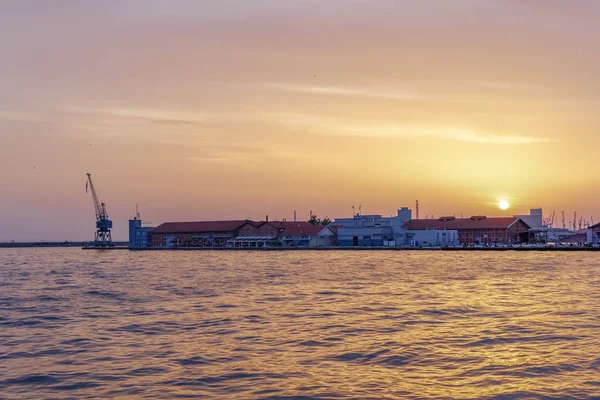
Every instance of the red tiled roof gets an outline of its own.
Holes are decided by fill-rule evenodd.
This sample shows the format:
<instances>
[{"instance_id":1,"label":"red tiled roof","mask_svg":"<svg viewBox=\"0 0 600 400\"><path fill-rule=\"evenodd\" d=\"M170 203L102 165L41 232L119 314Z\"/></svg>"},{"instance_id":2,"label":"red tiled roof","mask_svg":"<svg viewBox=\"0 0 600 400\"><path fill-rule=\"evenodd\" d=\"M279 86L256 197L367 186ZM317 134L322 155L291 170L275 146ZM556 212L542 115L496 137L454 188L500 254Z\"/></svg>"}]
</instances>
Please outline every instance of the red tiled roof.
<instances>
[{"instance_id":1,"label":"red tiled roof","mask_svg":"<svg viewBox=\"0 0 600 400\"><path fill-rule=\"evenodd\" d=\"M307 222L283 222L282 225L283 230L282 234L292 236L315 236L325 228L321 225L312 225Z\"/></svg>"},{"instance_id":2,"label":"red tiled roof","mask_svg":"<svg viewBox=\"0 0 600 400\"><path fill-rule=\"evenodd\" d=\"M252 226L257 227L262 223L251 220L246 220L240 227L240 228L245 225L248 224Z\"/></svg>"},{"instance_id":3,"label":"red tiled roof","mask_svg":"<svg viewBox=\"0 0 600 400\"><path fill-rule=\"evenodd\" d=\"M151 233L190 233L213 232L233 232L248 222L254 222L247 220L234 220L232 221L210 221L188 222L170 222L164 223L153 229Z\"/></svg>"},{"instance_id":4,"label":"red tiled roof","mask_svg":"<svg viewBox=\"0 0 600 400\"><path fill-rule=\"evenodd\" d=\"M313 226L307 221L295 221L297 222L291 221L261 221L256 223L258 228L259 227L263 225L268 224L277 229L284 229L287 227L295 226L302 227L306 227Z\"/></svg>"},{"instance_id":5,"label":"red tiled roof","mask_svg":"<svg viewBox=\"0 0 600 400\"><path fill-rule=\"evenodd\" d=\"M265 224L268 224L281 231L283 235L298 236L316 236L324 227L320 225L313 226L313 225L306 221L299 221L295 222L291 221L264 221L259 223L259 227Z\"/></svg>"},{"instance_id":6,"label":"red tiled roof","mask_svg":"<svg viewBox=\"0 0 600 400\"><path fill-rule=\"evenodd\" d=\"M281 228L281 224L284 222L276 221L258 221L257 223L256 221L256 226L259 227L265 224L268 224L274 227L275 228Z\"/></svg>"},{"instance_id":7,"label":"red tiled roof","mask_svg":"<svg viewBox=\"0 0 600 400\"><path fill-rule=\"evenodd\" d=\"M169 222L161 224L152 231L154 233L191 233L214 232L232 232L247 224L257 227L268 224L279 230L283 230L286 233L292 235L312 235L312 232L320 232L324 226L314 226L307 222L302 221L298 222L280 221L264 221L258 222L250 220L233 220L231 221L209 221L187 222Z\"/></svg>"},{"instance_id":8,"label":"red tiled roof","mask_svg":"<svg viewBox=\"0 0 600 400\"><path fill-rule=\"evenodd\" d=\"M521 218L509 217L505 217L487 218L478 217L474 218L464 218L442 219L425 219L411 220L402 225L402 228L410 230L443 229L452 230L486 229L506 229Z\"/></svg>"}]
</instances>

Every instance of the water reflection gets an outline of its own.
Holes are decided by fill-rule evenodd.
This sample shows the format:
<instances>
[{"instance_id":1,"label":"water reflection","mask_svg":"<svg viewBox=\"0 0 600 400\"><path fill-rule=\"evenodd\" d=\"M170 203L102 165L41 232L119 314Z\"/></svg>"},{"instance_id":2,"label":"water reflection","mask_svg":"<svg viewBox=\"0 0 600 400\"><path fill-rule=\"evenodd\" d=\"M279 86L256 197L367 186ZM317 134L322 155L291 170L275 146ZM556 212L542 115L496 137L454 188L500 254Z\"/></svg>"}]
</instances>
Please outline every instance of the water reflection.
<instances>
[{"instance_id":1,"label":"water reflection","mask_svg":"<svg viewBox=\"0 0 600 400\"><path fill-rule=\"evenodd\" d=\"M500 398L588 398L600 395L600 266L595 254L539 253L315 252L162 252L158 253L86 252L73 249L19 249L0 252L0 393L7 398L183 397L230 398Z\"/></svg>"}]
</instances>

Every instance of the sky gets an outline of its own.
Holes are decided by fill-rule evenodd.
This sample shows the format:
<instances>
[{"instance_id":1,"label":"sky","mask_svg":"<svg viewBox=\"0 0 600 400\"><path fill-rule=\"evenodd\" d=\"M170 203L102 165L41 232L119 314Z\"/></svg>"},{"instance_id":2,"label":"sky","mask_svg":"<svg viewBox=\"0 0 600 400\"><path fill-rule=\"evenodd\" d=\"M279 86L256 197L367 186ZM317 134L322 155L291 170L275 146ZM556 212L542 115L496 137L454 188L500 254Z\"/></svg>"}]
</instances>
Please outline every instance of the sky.
<instances>
[{"instance_id":1,"label":"sky","mask_svg":"<svg viewBox=\"0 0 600 400\"><path fill-rule=\"evenodd\" d=\"M545 216L565 210L567 224L574 214L600 222L597 150L599 146L600 66L600 2L592 0L296 0L105 0L101 2L20 0L1 2L0 16L0 240L92 240L95 220L91 196L85 192L86 175L89 171L115 225L114 239L127 238L127 221L138 203L142 218L156 224L167 221L233 219L292 219L295 209L299 219L308 219L310 210L321 217L348 217L360 204L363 213L394 214L398 208L420 202L420 216L473 215L506 216L527 213L530 207L543 207ZM502 198L512 205L506 212L497 207Z\"/></svg>"}]
</instances>

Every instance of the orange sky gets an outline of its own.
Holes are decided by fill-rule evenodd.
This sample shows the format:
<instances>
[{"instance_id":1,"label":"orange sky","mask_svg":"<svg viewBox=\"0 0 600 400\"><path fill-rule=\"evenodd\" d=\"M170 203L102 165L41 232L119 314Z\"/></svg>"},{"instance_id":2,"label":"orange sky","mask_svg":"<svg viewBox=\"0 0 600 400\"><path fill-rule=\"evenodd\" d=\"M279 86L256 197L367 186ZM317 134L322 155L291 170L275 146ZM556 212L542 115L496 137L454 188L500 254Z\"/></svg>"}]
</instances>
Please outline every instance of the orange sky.
<instances>
[{"instance_id":1,"label":"orange sky","mask_svg":"<svg viewBox=\"0 0 600 400\"><path fill-rule=\"evenodd\" d=\"M295 209L305 219L311 209L319 216L348 217L352 205L362 204L363 212L389 214L420 199L422 215L462 214L513 215L541 205L546 213L566 211L568 223L574 210L588 219L595 213L600 190L595 149L599 146L598 123L600 3L595 1L521 0L422 0L239 1L141 0L90 2L59 0L49 3L28 0L4 4L0 19L0 183L0 240L35 240L92 239L94 223L91 198L85 194L85 172L90 172L115 224L115 238L126 238L126 222L139 202L143 218L157 223L168 220L239 218L291 218ZM501 197L512 203L505 213L496 206Z\"/></svg>"}]
</instances>

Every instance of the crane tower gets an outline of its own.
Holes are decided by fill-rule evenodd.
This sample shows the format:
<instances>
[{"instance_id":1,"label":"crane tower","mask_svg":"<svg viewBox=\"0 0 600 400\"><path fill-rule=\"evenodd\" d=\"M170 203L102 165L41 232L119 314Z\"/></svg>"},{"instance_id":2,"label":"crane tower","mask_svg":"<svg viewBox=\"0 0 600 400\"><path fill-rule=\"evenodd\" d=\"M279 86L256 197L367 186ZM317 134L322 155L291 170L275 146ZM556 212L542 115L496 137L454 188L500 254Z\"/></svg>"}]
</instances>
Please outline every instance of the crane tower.
<instances>
[{"instance_id":1,"label":"crane tower","mask_svg":"<svg viewBox=\"0 0 600 400\"><path fill-rule=\"evenodd\" d=\"M94 244L97 247L113 247L114 245L112 241L111 232L113 225L112 221L108 219L105 203L99 201L96 191L91 178L91 174L87 173L88 181L85 188L87 193L88 186L91 192L95 209L96 219L96 228Z\"/></svg>"}]
</instances>

